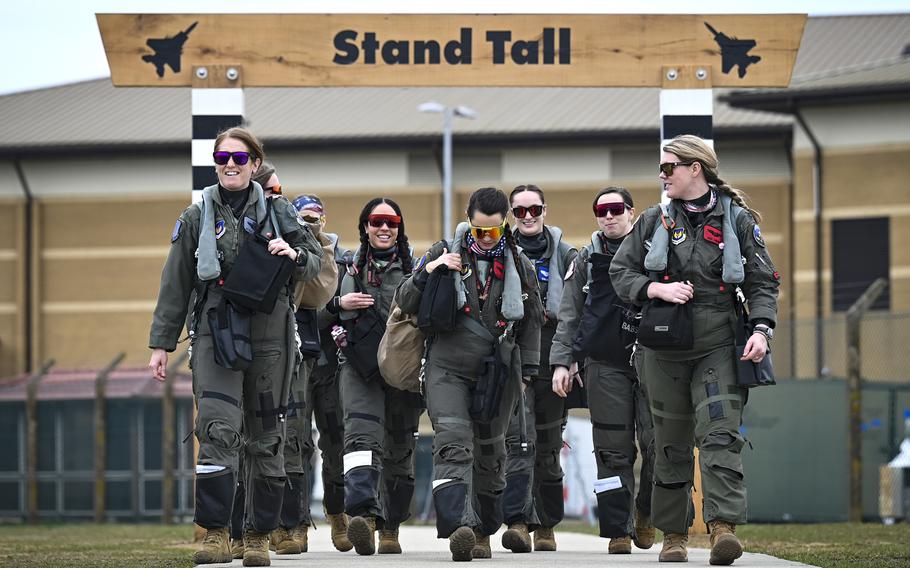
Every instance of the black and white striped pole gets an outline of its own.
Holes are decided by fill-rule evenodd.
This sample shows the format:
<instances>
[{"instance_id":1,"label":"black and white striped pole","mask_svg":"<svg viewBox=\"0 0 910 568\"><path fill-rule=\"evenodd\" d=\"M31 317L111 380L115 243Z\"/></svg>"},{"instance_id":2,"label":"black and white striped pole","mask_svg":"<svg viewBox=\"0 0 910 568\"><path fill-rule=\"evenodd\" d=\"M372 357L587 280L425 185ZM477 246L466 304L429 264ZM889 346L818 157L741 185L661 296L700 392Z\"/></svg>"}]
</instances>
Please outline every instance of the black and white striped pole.
<instances>
[{"instance_id":1,"label":"black and white striped pole","mask_svg":"<svg viewBox=\"0 0 910 568\"><path fill-rule=\"evenodd\" d=\"M680 65L680 66L664 66L660 96L659 108L661 123L661 148L676 136L684 134L693 134L703 139L713 148L713 92L711 82L710 68L706 66ZM661 200L668 202L664 191Z\"/></svg>"},{"instance_id":2,"label":"black and white striped pole","mask_svg":"<svg viewBox=\"0 0 910 568\"><path fill-rule=\"evenodd\" d=\"M213 65L195 67L193 73L193 82L191 91L192 103L192 201L196 202L202 200L202 190L206 187L217 183L212 154L216 137L222 131L242 124L244 115L244 93L241 87L240 66Z\"/></svg>"}]
</instances>

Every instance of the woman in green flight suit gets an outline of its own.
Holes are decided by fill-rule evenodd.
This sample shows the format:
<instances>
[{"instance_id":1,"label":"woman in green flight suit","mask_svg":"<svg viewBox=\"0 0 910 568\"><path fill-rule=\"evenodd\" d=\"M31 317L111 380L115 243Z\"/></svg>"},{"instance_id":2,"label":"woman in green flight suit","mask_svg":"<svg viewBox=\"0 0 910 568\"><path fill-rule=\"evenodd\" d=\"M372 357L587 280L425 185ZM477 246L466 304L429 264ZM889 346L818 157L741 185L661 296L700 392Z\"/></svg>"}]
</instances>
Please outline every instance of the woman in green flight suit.
<instances>
[{"instance_id":1,"label":"woman in green flight suit","mask_svg":"<svg viewBox=\"0 0 910 568\"><path fill-rule=\"evenodd\" d=\"M652 514L654 525L665 533L660 561L686 561L687 532L692 520L691 490L694 471L693 447L699 447L705 520L711 533L711 564L729 565L743 553L735 532L736 525L746 522L746 494L741 454L744 440L739 431L745 394L737 382L737 363L734 345L737 317L733 290L739 285L749 302L752 330L741 359L759 362L765 357L776 320L779 275L774 269L759 228L760 215L745 204L742 192L727 185L718 175L718 159L713 149L696 135L678 136L663 147L659 176L670 199L666 214L658 207L651 207L642 215L612 261L610 273L615 290L624 301L642 305L655 298L676 304L691 304L694 344L690 349L676 350L641 348L639 373L645 382L650 401L656 439ZM639 327L639 344L645 330Z\"/></svg>"},{"instance_id":2,"label":"woman in green flight suit","mask_svg":"<svg viewBox=\"0 0 910 568\"><path fill-rule=\"evenodd\" d=\"M454 282L457 314L452 331L439 331L432 336L425 371L425 390L428 410L435 432L433 498L436 511L438 538L450 538L450 551L455 562L491 557L489 538L503 523L502 497L505 486L505 435L522 379L530 380L537 372L543 311L532 264L516 247L505 219L510 203L503 192L494 188L481 188L471 195L467 210L469 222L459 224L452 243L437 242L419 262L415 274L401 285L397 299L402 312L413 314L419 311L422 295L430 273L439 267L449 268L443 277ZM509 362L506 381L499 405L492 417L472 418L471 410L472 397L485 368L484 357L501 357L502 363Z\"/></svg>"},{"instance_id":3,"label":"woman in green flight suit","mask_svg":"<svg viewBox=\"0 0 910 568\"><path fill-rule=\"evenodd\" d=\"M398 526L409 517L415 482L414 474L416 437L422 406L419 396L386 386L381 379L362 376L351 360L341 360L339 370L341 404L344 415L344 444L343 457L345 512L352 517L346 534L359 555L370 555L376 552L375 531L379 529L378 553L383 554L402 553L398 538ZM387 198L376 198L367 203L360 215L358 225L361 245L355 254L352 267L343 278L339 294L326 309L337 314L351 336L360 317L368 310L377 311L383 322L387 320L394 294L400 283L412 272L412 259L401 210L397 203Z\"/></svg>"},{"instance_id":4,"label":"woman in green flight suit","mask_svg":"<svg viewBox=\"0 0 910 568\"><path fill-rule=\"evenodd\" d=\"M285 434L284 414L295 357L294 320L290 284L280 292L272 313L256 312L249 316L252 362L242 372L217 365L213 335L205 315L221 303L222 285L232 271L243 247L252 245L255 233L271 236L267 249L273 254L286 256L296 263L298 280L314 279L321 266L322 248L285 198L265 199L261 185L250 180L264 159L263 147L251 132L237 126L217 135L213 156L219 184L204 189L203 200L188 207L179 218L172 233L170 251L162 273L160 290L151 328L149 345L153 350L149 365L155 378L164 380L169 352L174 351L178 337L185 324L191 292L197 290L192 336L193 391L198 411L195 430L199 443L195 482L195 522L208 530L201 547L194 555L194 564L230 562L229 527L241 451L246 450L246 525L243 536L245 566L269 566L268 536L278 525L286 476L282 448ZM277 228L284 237L272 234ZM270 222L269 206L274 214Z\"/></svg>"}]
</instances>

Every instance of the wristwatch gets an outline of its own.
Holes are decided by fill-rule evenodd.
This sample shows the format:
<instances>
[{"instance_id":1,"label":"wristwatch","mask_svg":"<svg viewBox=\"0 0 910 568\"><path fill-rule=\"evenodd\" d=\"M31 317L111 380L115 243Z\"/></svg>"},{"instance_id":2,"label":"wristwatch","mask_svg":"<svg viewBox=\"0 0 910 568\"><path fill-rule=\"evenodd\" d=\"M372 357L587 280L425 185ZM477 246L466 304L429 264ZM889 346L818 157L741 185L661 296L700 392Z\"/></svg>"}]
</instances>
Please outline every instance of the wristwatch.
<instances>
[{"instance_id":1,"label":"wristwatch","mask_svg":"<svg viewBox=\"0 0 910 568\"><path fill-rule=\"evenodd\" d=\"M774 334L773 330L770 326L763 324L756 324L753 328L753 333L757 332L764 335L769 342L773 338L773 334Z\"/></svg>"}]
</instances>

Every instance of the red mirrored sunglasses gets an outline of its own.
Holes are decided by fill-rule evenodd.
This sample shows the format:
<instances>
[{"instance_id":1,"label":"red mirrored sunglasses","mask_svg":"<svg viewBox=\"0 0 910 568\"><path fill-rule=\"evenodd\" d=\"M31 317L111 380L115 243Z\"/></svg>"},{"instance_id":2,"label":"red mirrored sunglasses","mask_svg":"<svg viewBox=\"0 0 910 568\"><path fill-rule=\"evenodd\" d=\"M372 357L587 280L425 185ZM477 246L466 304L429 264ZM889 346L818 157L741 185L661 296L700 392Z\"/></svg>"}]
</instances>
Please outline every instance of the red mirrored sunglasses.
<instances>
[{"instance_id":1,"label":"red mirrored sunglasses","mask_svg":"<svg viewBox=\"0 0 910 568\"><path fill-rule=\"evenodd\" d=\"M623 214L629 206L623 202L615 202L611 203L597 204L592 208L596 217L605 217L608 212L615 217Z\"/></svg>"},{"instance_id":2,"label":"red mirrored sunglasses","mask_svg":"<svg viewBox=\"0 0 910 568\"><path fill-rule=\"evenodd\" d=\"M375 228L379 228L385 225L390 229L397 229L401 223L401 217L397 215L377 214L370 214L367 219L370 226Z\"/></svg>"}]
</instances>

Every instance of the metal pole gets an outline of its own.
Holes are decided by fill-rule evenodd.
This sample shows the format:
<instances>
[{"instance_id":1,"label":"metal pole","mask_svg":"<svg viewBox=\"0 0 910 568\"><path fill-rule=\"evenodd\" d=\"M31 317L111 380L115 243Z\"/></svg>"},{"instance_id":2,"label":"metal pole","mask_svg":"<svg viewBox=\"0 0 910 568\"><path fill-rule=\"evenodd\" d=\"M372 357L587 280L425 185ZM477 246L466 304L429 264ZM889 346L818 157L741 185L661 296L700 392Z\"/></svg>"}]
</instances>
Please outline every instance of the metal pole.
<instances>
[{"instance_id":1,"label":"metal pole","mask_svg":"<svg viewBox=\"0 0 910 568\"><path fill-rule=\"evenodd\" d=\"M26 390L26 467L27 489L26 501L27 509L26 519L28 523L36 523L38 519L38 485L37 472L38 450L38 389L39 383L55 363L55 359L49 359L41 368L28 379Z\"/></svg>"},{"instance_id":2,"label":"metal pole","mask_svg":"<svg viewBox=\"0 0 910 568\"><path fill-rule=\"evenodd\" d=\"M173 392L175 377L189 355L188 351L184 351L181 355L171 362L168 366L163 387L162 402L162 524L174 524L175 467L176 437L175 426L175 404Z\"/></svg>"},{"instance_id":3,"label":"metal pole","mask_svg":"<svg viewBox=\"0 0 910 568\"><path fill-rule=\"evenodd\" d=\"M848 521L856 523L862 522L862 445L861 412L862 408L860 334L861 320L887 286L887 281L883 278L879 278L869 286L863 294L848 310L846 315L847 325L847 354L848 370L847 385L848 407L848 439L850 483Z\"/></svg>"},{"instance_id":4,"label":"metal pole","mask_svg":"<svg viewBox=\"0 0 910 568\"><path fill-rule=\"evenodd\" d=\"M816 372L818 377L823 378L827 376L825 360L825 342L823 322L824 312L824 290L823 271L824 267L823 248L823 216L823 149L818 139L808 125L800 109L796 108L793 114L812 144L814 153L813 168L813 208L815 251L815 324L816 346Z\"/></svg>"},{"instance_id":5,"label":"metal pole","mask_svg":"<svg viewBox=\"0 0 910 568\"><path fill-rule=\"evenodd\" d=\"M104 522L106 502L106 475L107 442L106 435L107 431L106 410L106 387L109 376L125 356L126 352L121 352L96 376L95 385L94 430L94 473L95 477L94 510L94 522L99 523Z\"/></svg>"},{"instance_id":6,"label":"metal pole","mask_svg":"<svg viewBox=\"0 0 910 568\"><path fill-rule=\"evenodd\" d=\"M454 110L447 106L443 112L444 119L443 128L443 231L442 238L447 239L453 235L452 226L452 121Z\"/></svg>"}]
</instances>

